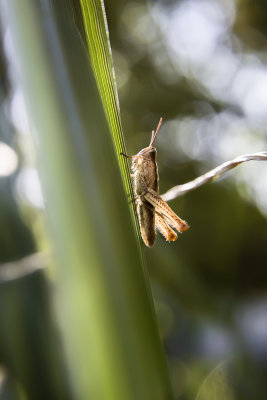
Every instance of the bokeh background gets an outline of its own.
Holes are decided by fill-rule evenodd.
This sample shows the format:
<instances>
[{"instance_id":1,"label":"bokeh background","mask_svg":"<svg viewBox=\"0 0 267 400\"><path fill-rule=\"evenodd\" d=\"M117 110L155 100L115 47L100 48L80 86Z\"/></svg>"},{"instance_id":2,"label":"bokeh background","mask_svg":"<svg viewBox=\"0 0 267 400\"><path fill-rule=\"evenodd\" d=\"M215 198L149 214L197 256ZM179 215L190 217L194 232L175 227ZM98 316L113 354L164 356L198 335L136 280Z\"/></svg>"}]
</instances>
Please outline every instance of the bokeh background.
<instances>
[{"instance_id":1,"label":"bokeh background","mask_svg":"<svg viewBox=\"0 0 267 400\"><path fill-rule=\"evenodd\" d=\"M267 150L267 3L263 0L204 0L120 1L105 2L119 95L123 128L128 154L135 154L149 143L151 133L162 115L163 125L156 141L161 194L176 185L189 181L223 162L242 154ZM174 211L189 223L190 227L175 243L168 244L159 234L154 249L144 249L162 337L166 351L176 397L183 400L196 399L265 399L267 390L267 165L263 162L249 162L227 173L217 181L203 186L169 203ZM37 235L43 249L47 248L42 219L44 204L34 158L29 125L21 92L10 88L2 47L1 56L1 84L0 203L0 262L5 263L33 253L37 248L32 234ZM8 35L2 44L8 52Z\"/></svg>"},{"instance_id":2,"label":"bokeh background","mask_svg":"<svg viewBox=\"0 0 267 400\"><path fill-rule=\"evenodd\" d=\"M216 166L241 154L266 150L267 146L266 120L267 116L267 5L265 1L200 0L170 1L140 1L107 3L107 13L119 92L122 118L128 154L135 154L148 143L151 130L156 128L159 117L163 116L163 124L157 141L160 194L174 186L188 181ZM218 181L201 187L169 203L175 212L189 223L190 227L175 243L169 244L159 235L153 249L146 252L162 334L175 376L183 376L177 387L179 398L191 399L206 375L221 362L238 363L242 371L236 381L241 383L244 398L264 398L267 389L265 384L267 355L267 264L266 260L267 230L267 167L264 162L250 162L227 173Z\"/></svg>"}]
</instances>

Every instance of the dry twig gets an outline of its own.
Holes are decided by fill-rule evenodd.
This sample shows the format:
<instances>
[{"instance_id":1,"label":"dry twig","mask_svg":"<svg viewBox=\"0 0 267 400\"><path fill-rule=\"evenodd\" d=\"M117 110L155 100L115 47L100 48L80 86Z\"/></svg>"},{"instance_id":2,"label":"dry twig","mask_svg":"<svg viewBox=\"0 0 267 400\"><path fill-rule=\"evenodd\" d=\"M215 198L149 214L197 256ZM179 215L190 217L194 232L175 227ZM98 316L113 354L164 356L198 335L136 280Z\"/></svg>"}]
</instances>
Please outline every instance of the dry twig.
<instances>
[{"instance_id":1,"label":"dry twig","mask_svg":"<svg viewBox=\"0 0 267 400\"><path fill-rule=\"evenodd\" d=\"M225 162L217 167L202 175L191 181L184 184L175 186L162 195L161 196L165 201L169 201L174 199L208 182L213 181L223 174L229 170L234 168L240 164L251 160L258 161L267 161L267 151L263 152L242 155L230 161Z\"/></svg>"}]
</instances>

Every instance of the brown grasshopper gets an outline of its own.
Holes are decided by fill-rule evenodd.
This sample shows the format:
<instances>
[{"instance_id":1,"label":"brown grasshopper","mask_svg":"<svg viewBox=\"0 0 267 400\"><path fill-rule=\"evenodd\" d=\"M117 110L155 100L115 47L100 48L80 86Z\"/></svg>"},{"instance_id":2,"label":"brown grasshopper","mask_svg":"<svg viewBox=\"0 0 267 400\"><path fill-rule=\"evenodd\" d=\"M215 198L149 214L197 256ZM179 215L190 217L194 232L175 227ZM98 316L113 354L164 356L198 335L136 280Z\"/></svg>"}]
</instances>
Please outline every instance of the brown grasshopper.
<instances>
[{"instance_id":1,"label":"brown grasshopper","mask_svg":"<svg viewBox=\"0 0 267 400\"><path fill-rule=\"evenodd\" d=\"M156 236L156 227L167 240L168 241L173 241L177 240L178 236L176 232L172 228L179 232L185 232L189 227L186 222L181 219L175 214L164 200L159 196L159 184L157 164L156 162L157 154L156 148L153 145L162 123L162 119L161 117L155 133L153 130L149 146L141 150L138 154L131 156L122 153L120 154L133 160L131 168L133 172L132 176L133 178L134 190L135 196L133 200L136 204L137 211L142 238L145 244L150 247L154 244Z\"/></svg>"}]
</instances>

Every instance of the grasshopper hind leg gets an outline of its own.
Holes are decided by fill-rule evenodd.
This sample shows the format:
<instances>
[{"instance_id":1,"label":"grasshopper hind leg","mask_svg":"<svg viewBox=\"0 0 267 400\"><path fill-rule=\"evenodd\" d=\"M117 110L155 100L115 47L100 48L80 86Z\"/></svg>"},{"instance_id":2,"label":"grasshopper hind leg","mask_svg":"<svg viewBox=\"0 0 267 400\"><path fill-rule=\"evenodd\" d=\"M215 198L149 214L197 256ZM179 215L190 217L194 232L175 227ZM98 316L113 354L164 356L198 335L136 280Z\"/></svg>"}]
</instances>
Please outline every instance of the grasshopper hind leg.
<instances>
[{"instance_id":1,"label":"grasshopper hind leg","mask_svg":"<svg viewBox=\"0 0 267 400\"><path fill-rule=\"evenodd\" d=\"M178 238L178 237L177 233L173 230L164 216L156 211L155 214L155 221L156 227L159 231L165 238L168 242L176 241Z\"/></svg>"}]
</instances>

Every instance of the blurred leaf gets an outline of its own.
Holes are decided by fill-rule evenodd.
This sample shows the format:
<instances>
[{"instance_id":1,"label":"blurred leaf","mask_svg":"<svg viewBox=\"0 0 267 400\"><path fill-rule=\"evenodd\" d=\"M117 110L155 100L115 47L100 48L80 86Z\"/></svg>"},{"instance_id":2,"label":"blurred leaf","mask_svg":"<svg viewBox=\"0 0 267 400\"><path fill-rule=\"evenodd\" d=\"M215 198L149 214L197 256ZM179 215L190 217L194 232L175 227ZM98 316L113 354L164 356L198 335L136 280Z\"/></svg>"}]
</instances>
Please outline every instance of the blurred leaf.
<instances>
[{"instance_id":1,"label":"blurred leaf","mask_svg":"<svg viewBox=\"0 0 267 400\"><path fill-rule=\"evenodd\" d=\"M0 176L0 263L19 259L35 252L36 248L35 242L33 236L22 217L17 203L16 192L14 189L17 173L13 173L12 175L6 176ZM4 98L4 93L7 97L9 94L9 87L7 83L7 78L5 74L0 74L0 142L5 143L12 148L14 148L15 138L15 134L14 129L6 114L6 98ZM0 58L0 68L5 66L7 71L6 63ZM0 47L0 55L1 53L1 45Z\"/></svg>"},{"instance_id":2,"label":"blurred leaf","mask_svg":"<svg viewBox=\"0 0 267 400\"><path fill-rule=\"evenodd\" d=\"M13 179L9 176L4 178L0 179L0 263L15 260L35 252L36 248L32 234L22 219L14 196L13 185ZM0 266L0 272L1 270L1 264Z\"/></svg>"},{"instance_id":3,"label":"blurred leaf","mask_svg":"<svg viewBox=\"0 0 267 400\"><path fill-rule=\"evenodd\" d=\"M0 365L0 400L20 400L18 399L24 400L23 397L20 392L21 392L18 387L18 386L15 381L11 379L6 370Z\"/></svg>"},{"instance_id":4,"label":"blurred leaf","mask_svg":"<svg viewBox=\"0 0 267 400\"><path fill-rule=\"evenodd\" d=\"M235 392L232 385L230 372L228 369L228 362L222 362L209 374L202 384L196 397L196 400L233 400L237 399Z\"/></svg>"},{"instance_id":5,"label":"blurred leaf","mask_svg":"<svg viewBox=\"0 0 267 400\"><path fill-rule=\"evenodd\" d=\"M67 357L67 367L70 372L70 383L78 399L155 399L172 398L169 379L156 321L149 284L145 273L124 190L116 154L93 73L80 36L74 24L72 15L62 17L60 5L55 2L37 0L10 0L5 2L11 35L15 48L17 66L27 104L29 114L35 129L37 151L49 222L50 232L57 263L56 276L58 320ZM96 24L100 17L97 13L93 20Z\"/></svg>"},{"instance_id":6,"label":"blurred leaf","mask_svg":"<svg viewBox=\"0 0 267 400\"><path fill-rule=\"evenodd\" d=\"M50 302L51 293L47 281L42 271L37 271L16 279L10 277L5 282L0 282L0 361L7 369L11 378L15 379L25 391L26 398L33 399L71 399L66 373L64 369L62 348ZM31 258L23 260L25 269L28 263L32 262ZM16 268L15 264L8 269Z\"/></svg>"}]
</instances>

